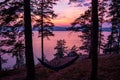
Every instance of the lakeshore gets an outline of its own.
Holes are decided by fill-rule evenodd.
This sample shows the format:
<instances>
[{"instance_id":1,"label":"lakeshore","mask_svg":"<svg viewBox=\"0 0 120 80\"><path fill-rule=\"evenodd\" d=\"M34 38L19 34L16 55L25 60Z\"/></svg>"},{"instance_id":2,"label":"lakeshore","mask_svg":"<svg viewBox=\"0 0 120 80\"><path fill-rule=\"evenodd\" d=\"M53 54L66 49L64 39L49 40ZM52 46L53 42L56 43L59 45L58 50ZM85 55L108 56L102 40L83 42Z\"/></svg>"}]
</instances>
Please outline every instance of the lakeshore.
<instances>
[{"instance_id":1,"label":"lakeshore","mask_svg":"<svg viewBox=\"0 0 120 80\"><path fill-rule=\"evenodd\" d=\"M41 65L40 64L36 65L36 73L38 80L89 80L90 76L91 68L91 60L87 58L83 59L82 60L80 56L79 58L75 63L68 67L59 71L60 72L56 72L52 70L48 69ZM120 54L115 54L111 55L100 55L99 57L99 61L98 74L99 80L120 80ZM0 74L3 74L0 76L1 78L1 80L24 80L26 75L25 74L25 70L24 68L22 69L18 69L14 70L6 71L1 72ZM72 58L64 59L64 58L61 60L66 61L64 63L70 60Z\"/></svg>"}]
</instances>

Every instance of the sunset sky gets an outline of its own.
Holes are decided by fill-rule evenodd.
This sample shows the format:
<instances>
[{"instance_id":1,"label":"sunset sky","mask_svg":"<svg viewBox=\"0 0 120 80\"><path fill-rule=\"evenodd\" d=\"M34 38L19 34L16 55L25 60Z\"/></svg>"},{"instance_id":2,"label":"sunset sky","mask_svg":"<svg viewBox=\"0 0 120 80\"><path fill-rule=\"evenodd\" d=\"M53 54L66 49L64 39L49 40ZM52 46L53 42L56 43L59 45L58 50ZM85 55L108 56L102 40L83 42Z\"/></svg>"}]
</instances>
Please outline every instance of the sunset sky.
<instances>
[{"instance_id":1,"label":"sunset sky","mask_svg":"<svg viewBox=\"0 0 120 80\"><path fill-rule=\"evenodd\" d=\"M58 15L57 18L54 19L53 22L55 25L56 26L62 26L66 27L70 26L70 23L74 21L76 18L80 16L80 14L84 13L85 10L87 10L87 7L83 6L81 7L77 7L78 3L74 3L68 4L69 2L69 0L59 0L55 6L54 4L54 10L57 15ZM90 1L91 0L86 0L87 2L85 3L89 3ZM83 0L78 0L81 1L85 1ZM2 1L4 0L0 0L0 2Z\"/></svg>"},{"instance_id":2,"label":"sunset sky","mask_svg":"<svg viewBox=\"0 0 120 80\"><path fill-rule=\"evenodd\" d=\"M60 1L56 3L58 4L54 6L55 13L59 16L53 20L53 21L56 27L57 26L65 26L66 27L71 25L69 24L75 20L73 19L75 19L80 16L80 14L84 13L84 11L88 8L86 7L76 7L77 4L73 3L69 5L68 6L69 0L63 0L65 1L61 0Z\"/></svg>"}]
</instances>

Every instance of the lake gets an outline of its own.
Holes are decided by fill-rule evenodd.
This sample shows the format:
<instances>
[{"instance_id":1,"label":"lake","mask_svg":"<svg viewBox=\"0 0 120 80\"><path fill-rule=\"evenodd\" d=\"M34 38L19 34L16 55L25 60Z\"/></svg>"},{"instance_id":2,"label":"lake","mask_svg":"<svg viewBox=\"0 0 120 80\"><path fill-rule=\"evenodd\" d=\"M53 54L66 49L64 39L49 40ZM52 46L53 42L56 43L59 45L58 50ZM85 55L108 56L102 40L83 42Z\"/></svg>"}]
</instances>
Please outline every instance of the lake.
<instances>
[{"instance_id":1,"label":"lake","mask_svg":"<svg viewBox=\"0 0 120 80\"><path fill-rule=\"evenodd\" d=\"M54 34L55 35L48 38L50 39L44 38L44 53L47 60L52 60L54 57L55 52L56 54L56 50L53 48L56 46L57 42L57 40L63 40L63 38L66 42L66 46L67 46L69 50L72 46L76 45L78 47L82 45L81 39L78 37L81 33L82 32L78 32L64 31L55 31L53 32ZM33 48L34 54L35 64L39 63L38 62L37 58L41 58L41 37L38 37L38 33L39 32L35 31L33 33ZM5 68L12 68L15 63L15 58L12 58L11 55L7 55L7 54L3 56L5 59L8 59L8 62L2 65L4 69ZM104 32L102 33L106 36L104 36L105 42L107 37L109 33L109 32Z\"/></svg>"}]
</instances>

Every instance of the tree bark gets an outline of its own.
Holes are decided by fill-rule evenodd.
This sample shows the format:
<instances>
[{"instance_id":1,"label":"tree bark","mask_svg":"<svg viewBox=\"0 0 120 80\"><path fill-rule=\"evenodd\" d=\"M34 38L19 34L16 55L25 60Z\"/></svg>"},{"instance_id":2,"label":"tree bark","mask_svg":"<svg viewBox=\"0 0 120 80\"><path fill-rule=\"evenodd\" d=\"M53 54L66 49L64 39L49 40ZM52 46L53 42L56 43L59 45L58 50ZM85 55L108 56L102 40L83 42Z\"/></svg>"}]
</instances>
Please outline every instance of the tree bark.
<instances>
[{"instance_id":1,"label":"tree bark","mask_svg":"<svg viewBox=\"0 0 120 80\"><path fill-rule=\"evenodd\" d=\"M44 24L43 20L44 22L43 17L43 12L44 0L42 0L41 13L42 13L41 18L41 49L42 57L42 61L44 61L44 37L43 30L44 32L44 27L43 22Z\"/></svg>"},{"instance_id":2,"label":"tree bark","mask_svg":"<svg viewBox=\"0 0 120 80\"><path fill-rule=\"evenodd\" d=\"M33 53L32 38L32 33L31 20L30 5L30 0L24 0L24 20L25 34L25 51L26 61L27 75L27 80L34 80L35 78L35 73L34 60Z\"/></svg>"},{"instance_id":3,"label":"tree bark","mask_svg":"<svg viewBox=\"0 0 120 80\"><path fill-rule=\"evenodd\" d=\"M98 19L98 0L92 0L92 46L91 51L92 55L91 53L92 57L91 55L92 59L91 58L92 63L92 67L91 76L91 80L97 80L98 79L97 76L98 62L98 30L99 26Z\"/></svg>"},{"instance_id":4,"label":"tree bark","mask_svg":"<svg viewBox=\"0 0 120 80\"><path fill-rule=\"evenodd\" d=\"M2 69L2 59L0 54L0 72Z\"/></svg>"}]
</instances>

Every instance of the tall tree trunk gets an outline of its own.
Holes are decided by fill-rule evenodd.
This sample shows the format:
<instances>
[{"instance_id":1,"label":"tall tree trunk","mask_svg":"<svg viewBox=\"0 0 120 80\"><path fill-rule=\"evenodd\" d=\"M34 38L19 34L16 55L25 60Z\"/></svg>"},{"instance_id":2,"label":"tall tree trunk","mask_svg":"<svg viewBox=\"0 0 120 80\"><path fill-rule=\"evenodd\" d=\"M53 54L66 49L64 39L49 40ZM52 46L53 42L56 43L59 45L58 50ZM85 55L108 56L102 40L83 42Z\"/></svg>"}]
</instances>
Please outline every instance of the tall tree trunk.
<instances>
[{"instance_id":1,"label":"tall tree trunk","mask_svg":"<svg viewBox=\"0 0 120 80\"><path fill-rule=\"evenodd\" d=\"M43 18L43 12L44 0L42 0L41 13L42 13L41 18L41 49L42 57L42 61L44 61L44 36L43 31L44 31Z\"/></svg>"},{"instance_id":2,"label":"tall tree trunk","mask_svg":"<svg viewBox=\"0 0 120 80\"><path fill-rule=\"evenodd\" d=\"M30 0L24 0L24 20L25 34L25 51L26 61L27 75L27 80L34 80L35 78L35 73L34 60L33 53L32 38L32 33L31 20L30 5Z\"/></svg>"},{"instance_id":3,"label":"tall tree trunk","mask_svg":"<svg viewBox=\"0 0 120 80\"><path fill-rule=\"evenodd\" d=\"M2 69L2 59L0 54L0 72Z\"/></svg>"},{"instance_id":4,"label":"tall tree trunk","mask_svg":"<svg viewBox=\"0 0 120 80\"><path fill-rule=\"evenodd\" d=\"M98 39L99 39L98 52L99 55L100 53L101 48L102 40L101 42L102 38L102 30L103 18L103 14L101 19L99 28L100 28L98 33L99 33Z\"/></svg>"},{"instance_id":5,"label":"tall tree trunk","mask_svg":"<svg viewBox=\"0 0 120 80\"><path fill-rule=\"evenodd\" d=\"M118 51L117 51L119 55L120 53L120 26L117 27L118 31L118 37L117 35L118 39L118 45L117 43L118 47ZM118 9L117 11L117 15L120 15L120 13ZM118 24L120 24L119 21L120 23L120 19L117 20L119 20ZM120 2L117 3L120 5ZM119 16L118 18L120 18Z\"/></svg>"},{"instance_id":6,"label":"tall tree trunk","mask_svg":"<svg viewBox=\"0 0 120 80\"><path fill-rule=\"evenodd\" d=\"M112 49L112 45L114 40L113 39L114 33L113 29L114 31L113 25L112 23L112 25L110 37L110 43L108 45L108 49ZM109 54L112 54L112 51L110 51Z\"/></svg>"},{"instance_id":7,"label":"tall tree trunk","mask_svg":"<svg viewBox=\"0 0 120 80\"><path fill-rule=\"evenodd\" d=\"M118 51L120 55L120 27L119 29L118 32L119 30L118 42Z\"/></svg>"},{"instance_id":8,"label":"tall tree trunk","mask_svg":"<svg viewBox=\"0 0 120 80\"><path fill-rule=\"evenodd\" d=\"M91 76L91 80L97 80L97 76L98 62L98 30L99 26L98 19L98 0L92 0L92 46L91 51L92 55L91 53L92 57L91 55L92 59L91 58L92 63L92 67Z\"/></svg>"},{"instance_id":9,"label":"tall tree trunk","mask_svg":"<svg viewBox=\"0 0 120 80\"><path fill-rule=\"evenodd\" d=\"M90 41L91 41L90 44L89 53L88 58L91 59L92 55L92 35L93 37L92 32L92 27L90 30L90 35L91 33L90 38L91 36Z\"/></svg>"}]
</instances>

